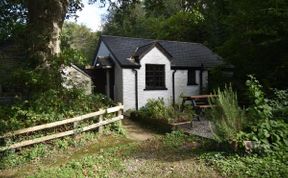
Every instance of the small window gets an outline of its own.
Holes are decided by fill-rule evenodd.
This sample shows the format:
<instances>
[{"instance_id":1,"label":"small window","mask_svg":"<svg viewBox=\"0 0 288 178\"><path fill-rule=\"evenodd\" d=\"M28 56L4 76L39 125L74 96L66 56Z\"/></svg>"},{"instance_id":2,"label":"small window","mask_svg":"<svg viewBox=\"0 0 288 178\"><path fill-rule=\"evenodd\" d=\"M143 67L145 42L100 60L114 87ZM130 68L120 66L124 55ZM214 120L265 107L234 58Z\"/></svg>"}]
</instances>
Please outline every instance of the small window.
<instances>
[{"instance_id":1,"label":"small window","mask_svg":"<svg viewBox=\"0 0 288 178\"><path fill-rule=\"evenodd\" d=\"M192 69L189 69L188 72L188 81L187 85L197 85L196 80L196 70Z\"/></svg>"},{"instance_id":2,"label":"small window","mask_svg":"<svg viewBox=\"0 0 288 178\"><path fill-rule=\"evenodd\" d=\"M165 65L158 65L146 64L146 89L149 90L159 90L166 89L165 86Z\"/></svg>"}]
</instances>

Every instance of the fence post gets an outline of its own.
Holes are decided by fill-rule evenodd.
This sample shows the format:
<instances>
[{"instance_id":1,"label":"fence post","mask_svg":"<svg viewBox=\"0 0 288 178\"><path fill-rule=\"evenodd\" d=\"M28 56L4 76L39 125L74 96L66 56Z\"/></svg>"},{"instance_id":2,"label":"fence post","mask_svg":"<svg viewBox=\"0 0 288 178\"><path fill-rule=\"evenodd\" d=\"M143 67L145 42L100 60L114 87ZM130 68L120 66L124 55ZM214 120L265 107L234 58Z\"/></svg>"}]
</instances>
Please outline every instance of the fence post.
<instances>
[{"instance_id":1,"label":"fence post","mask_svg":"<svg viewBox=\"0 0 288 178\"><path fill-rule=\"evenodd\" d=\"M78 126L78 122L74 122L73 125L74 133L74 137L75 139L78 133L78 129L77 131Z\"/></svg>"},{"instance_id":2,"label":"fence post","mask_svg":"<svg viewBox=\"0 0 288 178\"><path fill-rule=\"evenodd\" d=\"M99 132L99 134L103 134L103 126L99 126L98 130ZM102 122L104 117L102 116L104 115L100 115L99 118L99 123L101 123Z\"/></svg>"},{"instance_id":3,"label":"fence post","mask_svg":"<svg viewBox=\"0 0 288 178\"><path fill-rule=\"evenodd\" d=\"M121 116L122 114L122 109L119 109L117 112L117 117ZM120 128L122 125L122 121L121 120L118 121L119 123ZM118 106L122 106L122 104L120 103L118 103Z\"/></svg>"}]
</instances>

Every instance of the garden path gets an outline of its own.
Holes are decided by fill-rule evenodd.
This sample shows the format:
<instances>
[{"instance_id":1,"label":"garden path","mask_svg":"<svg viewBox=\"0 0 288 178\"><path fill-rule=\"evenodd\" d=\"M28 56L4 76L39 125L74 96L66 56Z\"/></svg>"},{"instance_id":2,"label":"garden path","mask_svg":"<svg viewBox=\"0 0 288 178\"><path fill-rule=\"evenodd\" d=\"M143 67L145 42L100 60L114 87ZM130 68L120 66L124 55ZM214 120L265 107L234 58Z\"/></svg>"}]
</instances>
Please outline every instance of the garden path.
<instances>
[{"instance_id":1,"label":"garden path","mask_svg":"<svg viewBox=\"0 0 288 178\"><path fill-rule=\"evenodd\" d=\"M149 129L145 128L137 123L129 119L125 118L123 121L123 127L125 128L126 132L126 134L127 138L136 141L144 141L152 138L156 136L160 136L162 135L158 133Z\"/></svg>"},{"instance_id":2,"label":"garden path","mask_svg":"<svg viewBox=\"0 0 288 178\"><path fill-rule=\"evenodd\" d=\"M190 124L186 124L179 127L179 129L184 131L186 133L199 136L201 137L208 138L212 139L213 137L212 129L211 128L213 127L211 122L205 119L206 118L201 118L200 121L196 120L194 120L192 121L192 125Z\"/></svg>"}]
</instances>

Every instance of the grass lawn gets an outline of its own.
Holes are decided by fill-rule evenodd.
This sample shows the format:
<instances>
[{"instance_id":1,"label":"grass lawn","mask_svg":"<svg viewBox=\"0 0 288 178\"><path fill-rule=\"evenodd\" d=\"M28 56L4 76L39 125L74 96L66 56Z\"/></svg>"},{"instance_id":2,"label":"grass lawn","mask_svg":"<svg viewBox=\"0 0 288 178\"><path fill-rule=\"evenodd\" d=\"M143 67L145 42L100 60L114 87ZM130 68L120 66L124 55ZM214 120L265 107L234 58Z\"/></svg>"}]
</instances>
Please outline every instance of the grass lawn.
<instances>
[{"instance_id":1,"label":"grass lawn","mask_svg":"<svg viewBox=\"0 0 288 178\"><path fill-rule=\"evenodd\" d=\"M177 142L170 140L175 138L163 137L159 137L142 142L132 141L122 136L107 136L90 145L88 145L80 149L69 149L60 153L50 154L44 158L39 159L27 164L12 169L2 170L2 175L0 171L0 176L27 177L219 177L218 173L211 167L207 167L203 161L198 161L192 149L196 149L197 144L192 142L188 144L183 142L187 139L179 138Z\"/></svg>"},{"instance_id":2,"label":"grass lawn","mask_svg":"<svg viewBox=\"0 0 288 178\"><path fill-rule=\"evenodd\" d=\"M95 142L78 148L69 148L61 152L50 154L46 157L12 169L4 170L0 172L0 176L21 177L70 177L164 177L207 177L211 178L218 177L285 177L287 170L285 160L280 160L254 157L248 156L226 155L220 152L214 152L204 149L211 147L210 143L195 137L187 136L179 132L156 137L142 142L132 141L123 136L115 135L103 137Z\"/></svg>"}]
</instances>

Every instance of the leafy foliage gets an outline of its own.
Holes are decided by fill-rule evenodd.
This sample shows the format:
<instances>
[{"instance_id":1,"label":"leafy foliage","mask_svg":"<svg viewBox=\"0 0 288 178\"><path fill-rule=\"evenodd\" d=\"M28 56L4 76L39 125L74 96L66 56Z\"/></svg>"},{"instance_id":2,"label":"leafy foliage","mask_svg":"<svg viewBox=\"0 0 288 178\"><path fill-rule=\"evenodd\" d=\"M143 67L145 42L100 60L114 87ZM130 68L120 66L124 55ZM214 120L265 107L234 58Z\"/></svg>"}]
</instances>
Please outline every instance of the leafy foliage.
<instances>
[{"instance_id":1,"label":"leafy foliage","mask_svg":"<svg viewBox=\"0 0 288 178\"><path fill-rule=\"evenodd\" d=\"M135 119L145 120L149 120L149 119L161 121L165 123L170 123L177 122L193 120L192 119L194 115L194 110L193 112L192 108L186 107L184 111L183 112L179 111L181 110L180 106L166 106L162 97L157 99L149 99L146 104L146 105L139 109L139 111L134 111L133 115L137 114L135 115L137 116L132 116L133 118L136 117Z\"/></svg>"},{"instance_id":2,"label":"leafy foliage","mask_svg":"<svg viewBox=\"0 0 288 178\"><path fill-rule=\"evenodd\" d=\"M18 4L17 1L6 0L2 0L0 3L0 43L9 39L14 39L22 33L25 29L25 24L24 26L27 16L27 11L26 7L22 4Z\"/></svg>"},{"instance_id":3,"label":"leafy foliage","mask_svg":"<svg viewBox=\"0 0 288 178\"><path fill-rule=\"evenodd\" d=\"M262 157L255 155L246 156L235 154L228 154L221 152L213 152L209 153L206 153L200 156L200 160L201 159L205 160L208 164L216 167L224 177L263 177L267 178L272 177L284 177L288 174L287 163L287 154L280 157L272 156Z\"/></svg>"},{"instance_id":4,"label":"leafy foliage","mask_svg":"<svg viewBox=\"0 0 288 178\"><path fill-rule=\"evenodd\" d=\"M96 111L103 107L108 107L113 105L113 102L106 97L100 94L96 95L85 95L82 91L76 90L63 90L57 91L52 89L23 102L19 102L19 104L14 105L11 107L7 106L0 109L4 111L0 115L0 133L21 128L55 121L60 120L74 116L84 114L90 112Z\"/></svg>"},{"instance_id":5,"label":"leafy foliage","mask_svg":"<svg viewBox=\"0 0 288 178\"><path fill-rule=\"evenodd\" d=\"M288 84L283 82L288 73L287 52L286 48L287 44L287 15L287 1L281 0L269 0L264 3L260 0L241 0L233 2L222 0L200 1L166 0L145 0L143 1L122 1L124 5L121 4L110 10L103 29L103 33L112 35L137 37L157 39L189 41L203 43L216 51L228 63L233 65L234 76L231 81L240 89L245 88L246 74L255 74L263 83L264 89L273 88L286 89Z\"/></svg>"},{"instance_id":6,"label":"leafy foliage","mask_svg":"<svg viewBox=\"0 0 288 178\"><path fill-rule=\"evenodd\" d=\"M273 151L277 153L282 152L288 152L288 141L287 137L288 133L288 124L281 120L270 120L266 119L260 123L255 126L252 126L252 131L253 132L249 133L249 137L254 141L255 141L255 151L259 152L260 153L272 153Z\"/></svg>"},{"instance_id":7,"label":"leafy foliage","mask_svg":"<svg viewBox=\"0 0 288 178\"><path fill-rule=\"evenodd\" d=\"M272 117L272 110L271 106L269 106L267 101L265 98L263 90L262 92L262 87L259 82L254 76L250 75L249 74L249 78L246 83L248 88L250 99L251 99L253 104L248 108L248 110L251 120L252 118L254 122L258 122L263 120L264 119L268 119Z\"/></svg>"},{"instance_id":8,"label":"leafy foliage","mask_svg":"<svg viewBox=\"0 0 288 178\"><path fill-rule=\"evenodd\" d=\"M75 23L71 22L65 22L63 26L62 32L61 35L61 45L62 49L65 54L73 54L77 53L82 54L77 56L77 57L79 61L74 60L73 63L77 65L77 64L84 65L84 66L90 64L92 59L94 56L95 51L98 39L98 33L93 31L84 25L79 25Z\"/></svg>"},{"instance_id":9,"label":"leafy foliage","mask_svg":"<svg viewBox=\"0 0 288 178\"><path fill-rule=\"evenodd\" d=\"M268 104L272 107L272 111L273 117L277 118L281 118L287 121L288 117L288 100L287 102L288 94L288 90L280 90L274 89L274 94L272 98L268 100Z\"/></svg>"},{"instance_id":10,"label":"leafy foliage","mask_svg":"<svg viewBox=\"0 0 288 178\"><path fill-rule=\"evenodd\" d=\"M87 133L82 133L77 136L77 139L73 136L60 139L54 140L49 141L49 144L37 144L33 146L22 148L21 151L15 152L7 152L1 153L0 166L0 170L3 169L12 168L21 165L47 157L50 154L54 154L64 152L74 147L83 147L87 146L91 142L95 141L100 136L95 132L85 132Z\"/></svg>"}]
</instances>

